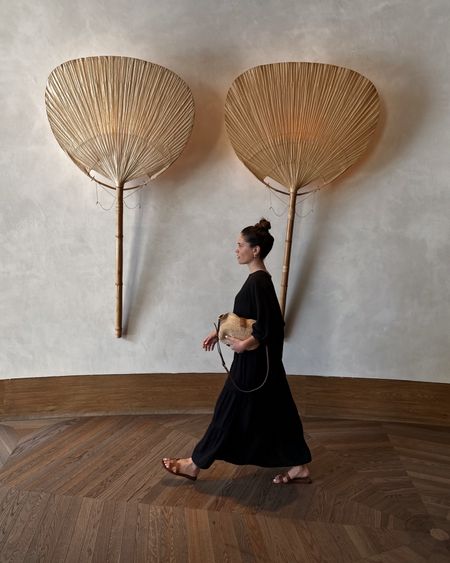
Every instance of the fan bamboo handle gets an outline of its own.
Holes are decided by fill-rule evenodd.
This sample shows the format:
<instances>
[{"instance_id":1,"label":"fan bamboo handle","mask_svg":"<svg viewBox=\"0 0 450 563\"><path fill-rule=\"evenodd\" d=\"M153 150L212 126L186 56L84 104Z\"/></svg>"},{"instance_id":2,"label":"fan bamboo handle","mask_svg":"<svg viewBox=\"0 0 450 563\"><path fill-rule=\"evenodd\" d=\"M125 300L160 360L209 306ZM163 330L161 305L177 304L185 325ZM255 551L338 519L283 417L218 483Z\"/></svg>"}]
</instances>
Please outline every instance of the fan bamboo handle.
<instances>
[{"instance_id":1,"label":"fan bamboo handle","mask_svg":"<svg viewBox=\"0 0 450 563\"><path fill-rule=\"evenodd\" d=\"M116 188L116 323L115 330L117 339L122 336L122 300L123 278L123 185Z\"/></svg>"},{"instance_id":2,"label":"fan bamboo handle","mask_svg":"<svg viewBox=\"0 0 450 563\"><path fill-rule=\"evenodd\" d=\"M291 253L293 229L295 217L296 205L296 192L291 189L290 192L290 197L286 232L284 257L281 281L280 304L281 311L283 316L285 315L286 301Z\"/></svg>"}]
</instances>

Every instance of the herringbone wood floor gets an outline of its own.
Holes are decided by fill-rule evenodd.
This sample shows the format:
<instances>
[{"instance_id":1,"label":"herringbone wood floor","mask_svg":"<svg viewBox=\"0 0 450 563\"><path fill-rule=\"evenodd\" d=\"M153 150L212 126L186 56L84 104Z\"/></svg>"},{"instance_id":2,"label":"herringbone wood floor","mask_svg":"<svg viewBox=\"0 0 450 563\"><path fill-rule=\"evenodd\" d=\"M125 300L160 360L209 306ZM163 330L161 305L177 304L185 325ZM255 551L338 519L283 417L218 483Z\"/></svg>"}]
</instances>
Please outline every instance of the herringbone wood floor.
<instances>
[{"instance_id":1,"label":"herringbone wood floor","mask_svg":"<svg viewBox=\"0 0 450 563\"><path fill-rule=\"evenodd\" d=\"M209 415L140 415L33 421L3 421L0 428L0 561L33 562L153 562L211 563L220 562L325 562L442 563L450 561L450 429L403 424L316 419L303 421L314 458L312 466L313 485L274 486L270 481L275 470L232 466L219 461L195 483L172 477L162 469L160 459L165 455L188 455L209 421Z\"/></svg>"}]
</instances>

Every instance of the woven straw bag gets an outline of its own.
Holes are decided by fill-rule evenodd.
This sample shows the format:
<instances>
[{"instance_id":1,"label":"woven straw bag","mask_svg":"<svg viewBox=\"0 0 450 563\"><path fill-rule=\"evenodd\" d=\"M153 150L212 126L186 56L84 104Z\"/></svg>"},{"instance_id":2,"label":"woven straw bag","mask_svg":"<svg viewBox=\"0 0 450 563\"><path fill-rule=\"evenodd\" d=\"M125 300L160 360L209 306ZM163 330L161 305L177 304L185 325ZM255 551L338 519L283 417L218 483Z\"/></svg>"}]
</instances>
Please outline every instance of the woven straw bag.
<instances>
[{"instance_id":1,"label":"woven straw bag","mask_svg":"<svg viewBox=\"0 0 450 563\"><path fill-rule=\"evenodd\" d=\"M219 316L218 329L218 336L220 341L227 345L228 345L226 338L229 336L241 340L245 340L251 336L253 325L256 321L252 319L247 319L230 312L228 312ZM260 344L256 344L251 347L247 348L247 350L255 350Z\"/></svg>"},{"instance_id":2,"label":"woven straw bag","mask_svg":"<svg viewBox=\"0 0 450 563\"><path fill-rule=\"evenodd\" d=\"M249 338L252 334L253 325L256 321L252 319L244 318L230 312L220 315L216 327L218 337L217 348L223 366L225 370L229 375L229 379L235 388L244 393L252 393L264 387L268 379L269 373L269 354L267 345L265 346L266 362L266 372L263 381L256 387L249 389L245 389L239 386L234 380L226 364L220 348L220 341L229 346L227 339L228 336L242 340ZM251 347L247 348L248 351L254 350L259 347L258 343Z\"/></svg>"}]
</instances>

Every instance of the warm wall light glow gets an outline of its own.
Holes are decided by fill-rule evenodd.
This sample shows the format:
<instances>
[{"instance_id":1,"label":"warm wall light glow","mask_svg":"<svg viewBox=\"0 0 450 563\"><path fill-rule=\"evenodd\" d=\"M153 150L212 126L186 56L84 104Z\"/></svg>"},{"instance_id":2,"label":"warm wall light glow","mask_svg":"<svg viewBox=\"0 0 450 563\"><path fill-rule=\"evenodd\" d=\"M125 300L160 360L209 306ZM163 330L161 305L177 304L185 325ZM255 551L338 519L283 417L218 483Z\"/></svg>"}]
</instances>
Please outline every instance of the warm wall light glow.
<instances>
[{"instance_id":1,"label":"warm wall light glow","mask_svg":"<svg viewBox=\"0 0 450 563\"><path fill-rule=\"evenodd\" d=\"M105 56L77 59L66 62L54 69L48 79L45 95L47 113L51 128L60 146L84 173L116 191L117 237L116 252L116 336L122 336L123 190L136 185L137 180L153 179L167 169L181 154L190 136L194 118L194 104L191 91L184 81L172 71L150 62L124 57Z\"/></svg>"},{"instance_id":2,"label":"warm wall light glow","mask_svg":"<svg viewBox=\"0 0 450 563\"><path fill-rule=\"evenodd\" d=\"M365 152L376 127L379 115L379 97L373 84L362 75L349 69L320 63L291 62L263 65L250 69L235 79L227 95L225 106L225 123L230 140L238 157L257 178L271 187L288 194L290 199L280 297L280 304L284 315L285 310L295 208L297 196L320 188L331 182L356 162Z\"/></svg>"}]
</instances>

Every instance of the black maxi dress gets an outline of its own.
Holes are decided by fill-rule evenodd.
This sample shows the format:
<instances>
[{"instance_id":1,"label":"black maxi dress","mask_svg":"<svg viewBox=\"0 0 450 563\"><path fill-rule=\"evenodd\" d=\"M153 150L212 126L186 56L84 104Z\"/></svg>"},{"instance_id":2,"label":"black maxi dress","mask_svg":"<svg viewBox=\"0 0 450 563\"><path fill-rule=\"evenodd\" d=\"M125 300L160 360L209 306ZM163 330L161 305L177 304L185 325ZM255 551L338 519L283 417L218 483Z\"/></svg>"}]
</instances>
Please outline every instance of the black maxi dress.
<instances>
[{"instance_id":1,"label":"black maxi dress","mask_svg":"<svg viewBox=\"0 0 450 563\"><path fill-rule=\"evenodd\" d=\"M270 274L261 270L250 274L235 299L233 312L242 317L256 319L253 329L253 335L261 343L256 350L235 354L230 370L231 377L241 389L252 389L260 385L264 379L267 369L266 346L269 358L269 372L266 384L259 390L249 393L239 391L228 378L218 398L212 420L204 436L193 450L192 459L199 468L207 470L215 460L222 460L238 465L255 465L263 467L282 467L302 465L311 461L311 454L304 438L302 424L288 384L282 358L284 335L284 322Z\"/></svg>"}]
</instances>

